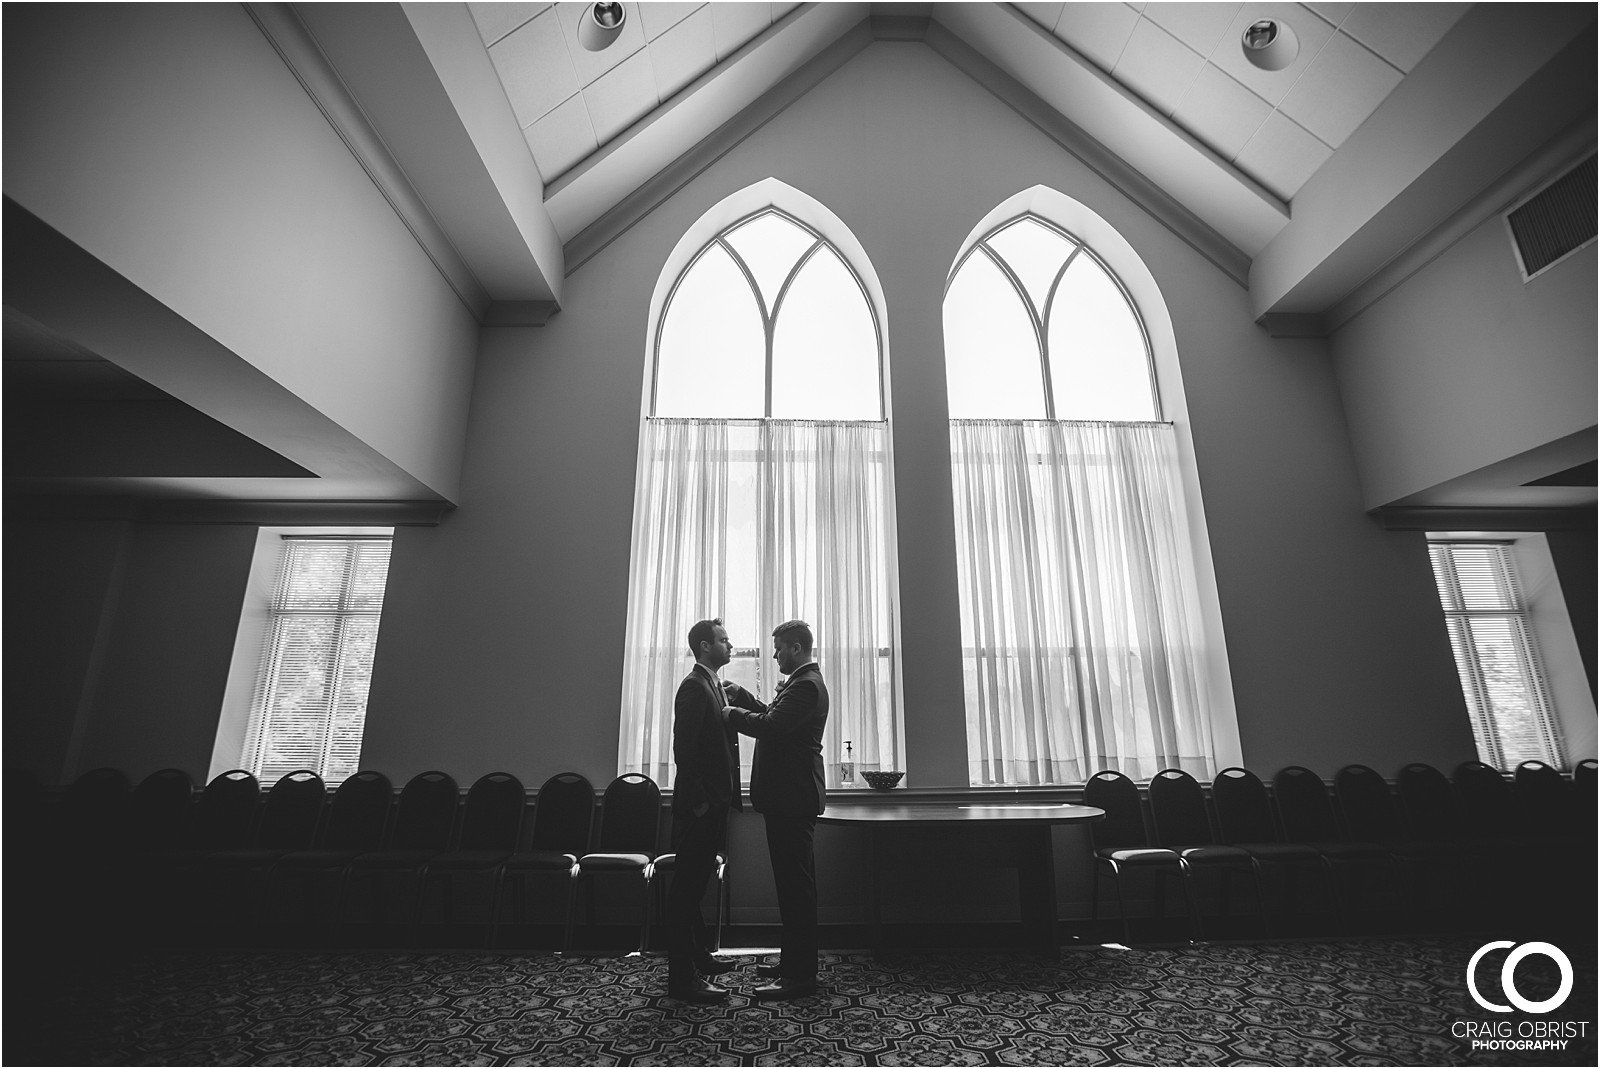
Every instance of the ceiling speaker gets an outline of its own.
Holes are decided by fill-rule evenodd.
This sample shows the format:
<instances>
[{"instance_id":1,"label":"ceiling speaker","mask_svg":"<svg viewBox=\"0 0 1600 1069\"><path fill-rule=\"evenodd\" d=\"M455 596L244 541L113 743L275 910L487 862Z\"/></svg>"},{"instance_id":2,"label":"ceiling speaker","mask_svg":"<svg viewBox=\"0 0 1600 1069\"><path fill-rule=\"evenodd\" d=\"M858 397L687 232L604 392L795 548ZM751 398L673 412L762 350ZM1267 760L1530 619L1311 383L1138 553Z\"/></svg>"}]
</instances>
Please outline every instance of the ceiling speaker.
<instances>
[{"instance_id":1,"label":"ceiling speaker","mask_svg":"<svg viewBox=\"0 0 1600 1069\"><path fill-rule=\"evenodd\" d=\"M581 18L579 29L579 42L584 49L591 51L600 51L614 42L620 35L626 19L624 4L615 2L600 2L589 5Z\"/></svg>"}]
</instances>

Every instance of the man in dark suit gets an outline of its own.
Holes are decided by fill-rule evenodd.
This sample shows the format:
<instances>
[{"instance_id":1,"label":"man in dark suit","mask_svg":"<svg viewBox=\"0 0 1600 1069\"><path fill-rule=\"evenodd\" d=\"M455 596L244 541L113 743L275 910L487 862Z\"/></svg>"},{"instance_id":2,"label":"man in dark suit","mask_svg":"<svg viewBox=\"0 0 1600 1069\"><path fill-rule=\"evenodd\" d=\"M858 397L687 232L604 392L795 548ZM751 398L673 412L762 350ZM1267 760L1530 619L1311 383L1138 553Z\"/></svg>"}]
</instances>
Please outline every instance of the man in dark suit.
<instances>
[{"instance_id":1,"label":"man in dark suit","mask_svg":"<svg viewBox=\"0 0 1600 1069\"><path fill-rule=\"evenodd\" d=\"M756 739L750 788L751 804L763 815L782 925L780 960L776 966L758 966L757 974L773 980L752 992L758 1000L783 1000L815 993L818 956L814 829L826 803L822 740L829 709L828 691L813 656L813 636L808 623L794 619L773 630L773 656L779 673L787 677L767 706L741 688L730 689L728 721L736 730Z\"/></svg>"},{"instance_id":2,"label":"man in dark suit","mask_svg":"<svg viewBox=\"0 0 1600 1069\"><path fill-rule=\"evenodd\" d=\"M724 712L726 697L717 671L730 661L733 647L720 618L696 622L687 637L697 664L680 684L674 699L673 744L675 771L672 802L673 825L672 844L678 859L665 909L668 932L668 995L692 1003L712 1003L727 999L728 991L706 980L733 967L714 958L706 949L708 942L701 904L719 854L725 847L728 809L742 809L737 741Z\"/></svg>"}]
</instances>

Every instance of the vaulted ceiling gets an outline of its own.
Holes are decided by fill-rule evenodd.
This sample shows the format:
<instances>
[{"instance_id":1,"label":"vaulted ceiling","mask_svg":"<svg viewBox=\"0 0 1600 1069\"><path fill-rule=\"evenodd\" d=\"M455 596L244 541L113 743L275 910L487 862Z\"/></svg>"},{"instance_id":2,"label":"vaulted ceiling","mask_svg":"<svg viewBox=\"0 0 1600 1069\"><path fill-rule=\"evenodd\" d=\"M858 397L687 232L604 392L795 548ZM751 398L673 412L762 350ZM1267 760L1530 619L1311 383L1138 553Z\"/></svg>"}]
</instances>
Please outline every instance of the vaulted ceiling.
<instances>
[{"instance_id":1,"label":"vaulted ceiling","mask_svg":"<svg viewBox=\"0 0 1600 1069\"><path fill-rule=\"evenodd\" d=\"M1357 313L1390 276L1432 256L1439 234L1502 209L1504 189L1540 178L1575 149L1562 138L1593 141L1595 12L1593 4L1323 3L716 3L625 3L622 28L608 47L592 52L578 38L587 3L326 3L246 5L255 21L482 323L539 323L560 308L564 278L708 164L877 41L912 42L931 49L1129 195L1247 289L1254 318L1274 334L1325 335ZM202 418L173 423L160 414L179 403L94 366L95 358L7 312L6 392L64 412L91 392L174 427L244 472L294 478L302 469ZM1275 22L1279 39L1264 66L1243 43L1246 30L1266 19Z\"/></svg>"}]
</instances>

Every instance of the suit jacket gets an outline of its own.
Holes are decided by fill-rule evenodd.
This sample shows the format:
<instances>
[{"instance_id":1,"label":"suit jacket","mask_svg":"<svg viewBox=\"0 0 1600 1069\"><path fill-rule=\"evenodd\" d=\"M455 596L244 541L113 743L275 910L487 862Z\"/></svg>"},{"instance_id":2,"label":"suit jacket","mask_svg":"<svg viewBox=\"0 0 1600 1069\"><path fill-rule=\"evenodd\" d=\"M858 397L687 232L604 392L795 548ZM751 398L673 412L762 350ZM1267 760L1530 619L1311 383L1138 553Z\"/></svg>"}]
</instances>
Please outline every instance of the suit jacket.
<instances>
[{"instance_id":1,"label":"suit jacket","mask_svg":"<svg viewBox=\"0 0 1600 1069\"><path fill-rule=\"evenodd\" d=\"M768 706L741 688L735 692L733 704L741 707L729 715L729 722L740 732L756 739L750 788L751 805L759 812L795 816L818 816L825 808L825 785L822 740L829 709L829 695L817 664L813 661L796 670Z\"/></svg>"},{"instance_id":2,"label":"suit jacket","mask_svg":"<svg viewBox=\"0 0 1600 1069\"><path fill-rule=\"evenodd\" d=\"M675 814L703 814L711 804L726 803L735 809L742 809L737 735L725 717L723 695L716 692L708 674L697 665L680 683L674 699L673 748L675 770L671 808Z\"/></svg>"}]
</instances>

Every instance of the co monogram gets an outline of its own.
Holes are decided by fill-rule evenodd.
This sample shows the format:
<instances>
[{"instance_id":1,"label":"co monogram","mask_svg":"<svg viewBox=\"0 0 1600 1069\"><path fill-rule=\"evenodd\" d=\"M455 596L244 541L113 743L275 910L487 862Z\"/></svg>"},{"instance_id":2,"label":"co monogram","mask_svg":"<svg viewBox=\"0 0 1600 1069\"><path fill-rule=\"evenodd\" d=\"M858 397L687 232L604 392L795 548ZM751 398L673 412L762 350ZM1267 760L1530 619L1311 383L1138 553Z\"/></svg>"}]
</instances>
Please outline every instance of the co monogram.
<instances>
[{"instance_id":1,"label":"co monogram","mask_svg":"<svg viewBox=\"0 0 1600 1069\"><path fill-rule=\"evenodd\" d=\"M1522 944L1508 954L1501 968L1500 981L1504 996L1512 1005L1499 1005L1488 1000L1479 992L1475 978L1475 969L1482 958L1490 951L1517 946L1512 941L1499 940L1486 943L1473 954L1466 969L1467 986L1472 998L1482 1007L1493 1012L1510 1013L1513 1006L1527 1013L1541 1014L1549 1012L1563 1004L1573 988L1573 971L1570 961L1563 951L1550 943L1537 941ZM1533 954L1541 954L1551 959L1559 969L1561 978L1559 988L1551 998L1541 1001L1533 1001L1523 998L1515 984L1515 967L1526 957Z\"/></svg>"}]
</instances>

